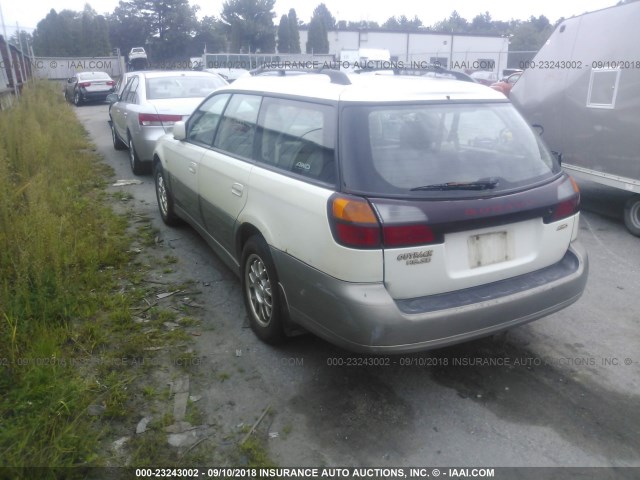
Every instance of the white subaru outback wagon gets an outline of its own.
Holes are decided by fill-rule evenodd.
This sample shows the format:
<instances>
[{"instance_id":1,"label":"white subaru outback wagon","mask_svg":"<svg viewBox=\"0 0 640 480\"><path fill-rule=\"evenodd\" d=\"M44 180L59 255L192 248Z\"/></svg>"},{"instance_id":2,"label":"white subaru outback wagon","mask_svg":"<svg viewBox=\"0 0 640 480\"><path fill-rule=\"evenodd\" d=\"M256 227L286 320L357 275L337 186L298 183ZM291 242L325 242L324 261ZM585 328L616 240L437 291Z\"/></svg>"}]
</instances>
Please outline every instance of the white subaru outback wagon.
<instances>
[{"instance_id":1,"label":"white subaru outback wagon","mask_svg":"<svg viewBox=\"0 0 640 480\"><path fill-rule=\"evenodd\" d=\"M588 257L578 242L579 189L503 94L482 86L450 79L377 76L350 76L334 70L303 75L263 76L241 79L207 97L186 122L176 122L173 132L160 138L154 153L154 178L161 217L169 225L183 219L193 226L227 265L239 275L251 327L260 339L273 344L301 328L349 350L377 353L411 352L462 342L532 321L568 306L580 297L587 281Z\"/></svg>"}]
</instances>

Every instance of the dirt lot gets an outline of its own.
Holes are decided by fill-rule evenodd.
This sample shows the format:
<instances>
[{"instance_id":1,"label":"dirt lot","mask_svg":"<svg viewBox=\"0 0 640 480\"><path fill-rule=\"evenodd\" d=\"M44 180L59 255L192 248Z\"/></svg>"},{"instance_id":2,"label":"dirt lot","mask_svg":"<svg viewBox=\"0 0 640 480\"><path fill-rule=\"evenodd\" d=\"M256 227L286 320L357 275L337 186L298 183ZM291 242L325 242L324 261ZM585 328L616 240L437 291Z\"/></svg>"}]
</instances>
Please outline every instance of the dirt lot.
<instances>
[{"instance_id":1,"label":"dirt lot","mask_svg":"<svg viewBox=\"0 0 640 480\"><path fill-rule=\"evenodd\" d=\"M198 400L202 425L206 425L212 465L219 460L239 432L244 432L269 408L253 435L265 441L270 460L281 466L631 466L640 467L640 424L637 420L640 398L640 240L626 231L616 209L624 199L617 192L584 183L584 204L589 210L582 212L580 239L589 251L591 266L589 283L582 299L567 309L533 323L496 336L419 355L387 357L363 357L339 349L310 335L293 338L279 349L262 344L249 330L237 278L219 261L191 227L167 228L159 219L151 175L138 177L142 184L114 188L131 193L135 210L154 219L162 247L177 258L172 280L193 281L200 293L195 298L201 326L190 371L189 394ZM133 179L126 153L112 149L106 104L80 107L76 111L106 162L114 168L119 179Z\"/></svg>"}]
</instances>

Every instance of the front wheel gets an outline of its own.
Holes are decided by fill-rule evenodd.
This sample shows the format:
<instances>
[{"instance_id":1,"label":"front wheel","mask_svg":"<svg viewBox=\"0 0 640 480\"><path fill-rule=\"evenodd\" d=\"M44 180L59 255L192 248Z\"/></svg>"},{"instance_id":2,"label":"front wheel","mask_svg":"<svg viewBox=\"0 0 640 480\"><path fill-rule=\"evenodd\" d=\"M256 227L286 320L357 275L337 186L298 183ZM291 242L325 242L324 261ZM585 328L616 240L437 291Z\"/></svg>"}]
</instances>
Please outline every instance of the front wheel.
<instances>
[{"instance_id":1,"label":"front wheel","mask_svg":"<svg viewBox=\"0 0 640 480\"><path fill-rule=\"evenodd\" d=\"M180 219L175 213L173 199L169 190L162 164L158 161L155 165L154 171L154 175L156 196L161 217L164 223L170 226L174 226L180 223Z\"/></svg>"},{"instance_id":2,"label":"front wheel","mask_svg":"<svg viewBox=\"0 0 640 480\"><path fill-rule=\"evenodd\" d=\"M632 234L636 236L640 236L640 195L634 195L628 199L625 205L624 215L624 219L626 227Z\"/></svg>"},{"instance_id":3,"label":"front wheel","mask_svg":"<svg viewBox=\"0 0 640 480\"><path fill-rule=\"evenodd\" d=\"M244 300L251 328L258 337L265 342L271 344L281 343L285 336L283 326L283 316L278 293L278 280L276 270L271 257L268 246L261 236L253 236L248 240L243 249L241 266L243 271L241 280Z\"/></svg>"}]
</instances>

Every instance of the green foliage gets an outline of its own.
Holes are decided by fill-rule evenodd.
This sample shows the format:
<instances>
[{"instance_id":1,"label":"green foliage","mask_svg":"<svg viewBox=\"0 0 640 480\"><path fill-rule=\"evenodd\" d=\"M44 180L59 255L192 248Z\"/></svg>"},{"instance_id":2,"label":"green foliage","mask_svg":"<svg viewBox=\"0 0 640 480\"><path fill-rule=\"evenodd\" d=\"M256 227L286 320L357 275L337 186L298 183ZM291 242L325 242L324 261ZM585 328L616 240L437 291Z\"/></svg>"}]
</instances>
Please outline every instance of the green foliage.
<instances>
[{"instance_id":1,"label":"green foliage","mask_svg":"<svg viewBox=\"0 0 640 480\"><path fill-rule=\"evenodd\" d=\"M290 33L289 20L287 15L282 15L279 24L277 33L277 37L278 53L290 53L291 45Z\"/></svg>"},{"instance_id":2,"label":"green foliage","mask_svg":"<svg viewBox=\"0 0 640 480\"><path fill-rule=\"evenodd\" d=\"M308 40L306 44L306 53L325 54L329 52L329 45L328 34L325 25L320 17L314 16L312 18L308 28Z\"/></svg>"},{"instance_id":3,"label":"green foliage","mask_svg":"<svg viewBox=\"0 0 640 480\"><path fill-rule=\"evenodd\" d=\"M320 3L313 11L312 18L319 18L324 26L326 31L330 31L336 29L336 20L330 12L324 3Z\"/></svg>"},{"instance_id":4,"label":"green foliage","mask_svg":"<svg viewBox=\"0 0 640 480\"><path fill-rule=\"evenodd\" d=\"M411 30L418 30L422 25L422 21L416 16L410 21L404 14L399 17L391 17L383 23L382 28L385 29L401 29L406 31Z\"/></svg>"},{"instance_id":5,"label":"green foliage","mask_svg":"<svg viewBox=\"0 0 640 480\"><path fill-rule=\"evenodd\" d=\"M230 51L245 53L271 53L275 51L275 27L273 21L275 0L227 0L223 5L221 17L226 26L227 31L231 39Z\"/></svg>"},{"instance_id":6,"label":"green foliage","mask_svg":"<svg viewBox=\"0 0 640 480\"><path fill-rule=\"evenodd\" d=\"M46 17L39 22L33 36L33 46L35 54L41 56L99 56L108 55L111 50L106 20L102 15L98 15L87 3L82 13L69 10L62 10L59 14L52 8Z\"/></svg>"},{"instance_id":7,"label":"green foliage","mask_svg":"<svg viewBox=\"0 0 640 480\"><path fill-rule=\"evenodd\" d=\"M289 37L290 53L298 54L302 52L301 51L299 29L298 21L295 9L289 9L288 15Z\"/></svg>"}]
</instances>

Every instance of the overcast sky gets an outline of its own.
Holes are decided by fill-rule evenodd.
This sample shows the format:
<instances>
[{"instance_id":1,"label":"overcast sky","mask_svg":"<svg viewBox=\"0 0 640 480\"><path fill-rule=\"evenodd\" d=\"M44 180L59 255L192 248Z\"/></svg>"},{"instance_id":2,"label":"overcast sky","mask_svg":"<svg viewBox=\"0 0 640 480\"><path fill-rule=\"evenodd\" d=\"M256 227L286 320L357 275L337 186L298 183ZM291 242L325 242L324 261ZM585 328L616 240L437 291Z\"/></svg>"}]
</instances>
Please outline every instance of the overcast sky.
<instances>
[{"instance_id":1,"label":"overcast sky","mask_svg":"<svg viewBox=\"0 0 640 480\"><path fill-rule=\"evenodd\" d=\"M405 15L411 19L416 15L421 19L424 25L429 26L448 17L453 10L457 10L460 15L469 20L478 14L488 11L494 20L527 19L531 16L545 15L551 22L555 22L558 18L571 16L615 5L618 0L538 0L534 1L502 0L451 0L446 2L431 0L390 0L373 2L368 0L276 0L275 8L276 16L273 23L277 24L281 15L287 13L290 8L295 8L298 19L308 22L315 7L323 2L336 19L351 21L367 20L382 23L391 16ZM8 35L13 34L17 22L23 30L32 31L53 7L58 12L64 9L81 11L87 2L99 13L111 13L118 4L118 0L101 0L97 1L75 0L0 0L0 5ZM191 5L200 5L199 16L219 16L224 0L190 0Z\"/></svg>"}]
</instances>

